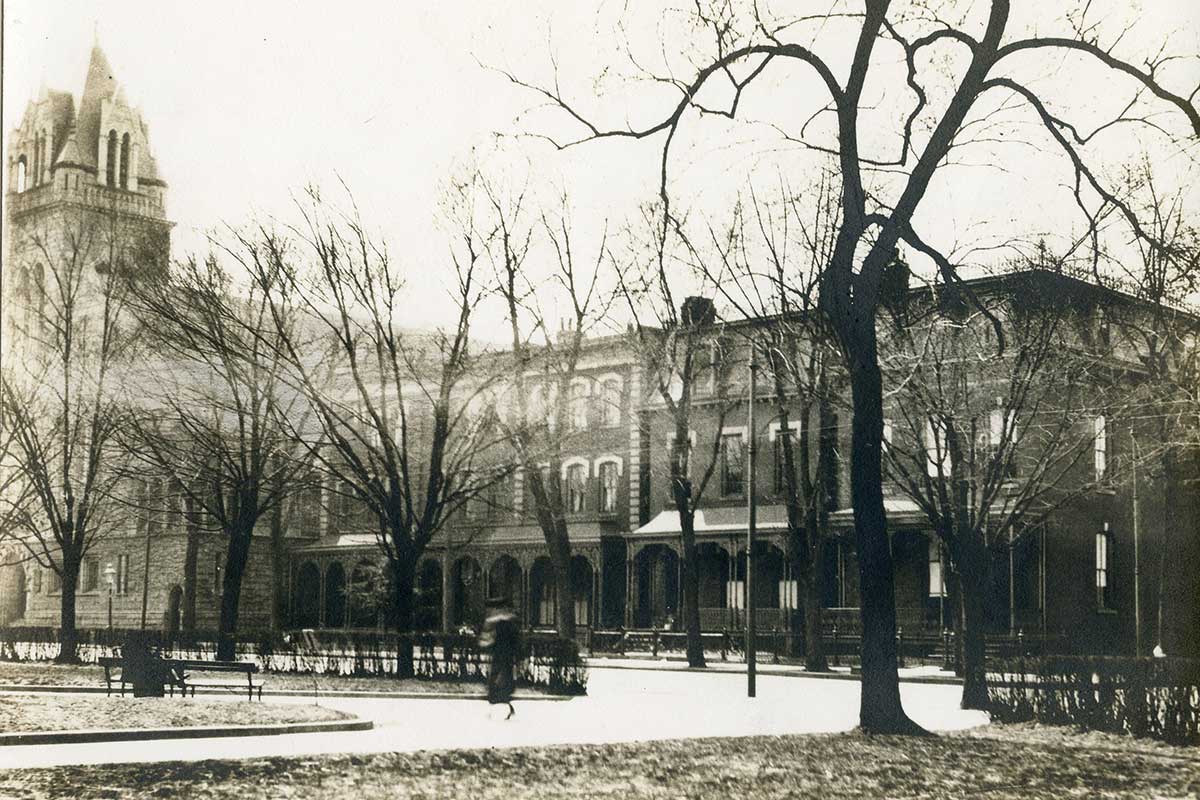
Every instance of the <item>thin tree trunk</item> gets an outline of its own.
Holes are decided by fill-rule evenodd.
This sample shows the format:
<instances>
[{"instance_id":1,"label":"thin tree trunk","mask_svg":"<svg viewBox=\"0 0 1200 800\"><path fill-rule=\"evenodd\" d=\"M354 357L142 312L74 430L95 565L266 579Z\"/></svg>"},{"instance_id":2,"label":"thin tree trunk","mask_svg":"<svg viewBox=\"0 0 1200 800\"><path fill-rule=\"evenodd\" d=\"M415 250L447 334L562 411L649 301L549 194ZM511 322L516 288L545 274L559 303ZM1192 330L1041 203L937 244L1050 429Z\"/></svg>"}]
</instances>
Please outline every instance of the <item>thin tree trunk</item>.
<instances>
[{"instance_id":1,"label":"thin tree trunk","mask_svg":"<svg viewBox=\"0 0 1200 800\"><path fill-rule=\"evenodd\" d=\"M694 516L680 512L683 553L682 575L683 581L683 614L686 637L686 654L689 667L696 668L707 667L703 649L699 608L699 587L696 546L694 530Z\"/></svg>"},{"instance_id":2,"label":"thin tree trunk","mask_svg":"<svg viewBox=\"0 0 1200 800\"><path fill-rule=\"evenodd\" d=\"M950 628L953 633L953 651L951 655L953 670L958 677L963 675L963 617L962 582L955 559L955 564L951 564L946 577L946 596L944 600L946 606Z\"/></svg>"},{"instance_id":3,"label":"thin tree trunk","mask_svg":"<svg viewBox=\"0 0 1200 800\"><path fill-rule=\"evenodd\" d=\"M984 594L990 583L987 551L983 544L968 534L962 544L963 584L972 589L963 592L963 635L964 679L961 708L986 710L987 706L985 612Z\"/></svg>"},{"instance_id":4,"label":"thin tree trunk","mask_svg":"<svg viewBox=\"0 0 1200 800\"><path fill-rule=\"evenodd\" d=\"M189 496L185 501L185 516L186 538L184 567L183 602L181 627L185 634L194 634L196 629L197 583L197 570L200 540L199 524L196 518L195 503Z\"/></svg>"},{"instance_id":5,"label":"thin tree trunk","mask_svg":"<svg viewBox=\"0 0 1200 800\"><path fill-rule=\"evenodd\" d=\"M850 372L853 408L852 436L851 487L860 580L860 609L862 633L862 680L860 724L866 732L911 734L923 732L904 712L899 693L893 560L890 551L883 498L881 449L882 435L882 380L878 363L873 321L859 327L857 347L848 349L851 356Z\"/></svg>"},{"instance_id":6,"label":"thin tree trunk","mask_svg":"<svg viewBox=\"0 0 1200 800\"><path fill-rule=\"evenodd\" d=\"M287 556L285 547L281 505L276 505L271 516L270 532L272 572L271 625L272 630L282 629L285 616L286 588L286 574Z\"/></svg>"}]
</instances>

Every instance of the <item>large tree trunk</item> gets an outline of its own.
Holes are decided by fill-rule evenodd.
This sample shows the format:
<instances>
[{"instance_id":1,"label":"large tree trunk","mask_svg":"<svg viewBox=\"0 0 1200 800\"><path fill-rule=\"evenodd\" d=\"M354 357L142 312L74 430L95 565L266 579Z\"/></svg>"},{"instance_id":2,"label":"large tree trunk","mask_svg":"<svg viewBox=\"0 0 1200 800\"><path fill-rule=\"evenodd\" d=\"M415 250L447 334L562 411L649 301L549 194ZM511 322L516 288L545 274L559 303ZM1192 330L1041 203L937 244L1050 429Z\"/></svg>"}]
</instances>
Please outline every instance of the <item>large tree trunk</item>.
<instances>
[{"instance_id":1,"label":"large tree trunk","mask_svg":"<svg viewBox=\"0 0 1200 800\"><path fill-rule=\"evenodd\" d=\"M81 555L69 555L64 552L62 558L62 581L60 603L60 651L55 659L56 663L76 664L80 662L78 654L78 632L76 622L76 601Z\"/></svg>"},{"instance_id":2,"label":"large tree trunk","mask_svg":"<svg viewBox=\"0 0 1200 800\"><path fill-rule=\"evenodd\" d=\"M413 633L415 610L415 565L418 559L415 555L411 558L402 558L392 565L392 596L394 622L398 636L397 663L397 678L410 678L415 674L414 661Z\"/></svg>"},{"instance_id":3,"label":"large tree trunk","mask_svg":"<svg viewBox=\"0 0 1200 800\"><path fill-rule=\"evenodd\" d=\"M696 546L694 530L694 515L680 511L683 557L682 568L683 618L686 635L686 654L689 667L696 668L707 667L703 649L699 608L699 587Z\"/></svg>"},{"instance_id":4,"label":"large tree trunk","mask_svg":"<svg viewBox=\"0 0 1200 800\"><path fill-rule=\"evenodd\" d=\"M805 583L804 620L805 624L805 667L807 672L824 672L828 670L823 634L823 588L821 578L821 569L812 567Z\"/></svg>"},{"instance_id":5,"label":"large tree trunk","mask_svg":"<svg viewBox=\"0 0 1200 800\"><path fill-rule=\"evenodd\" d=\"M223 580L217 648L217 659L222 660L233 660L235 656L235 646L234 635L237 629L242 583L248 558L251 535L249 531L235 533L230 537Z\"/></svg>"},{"instance_id":6,"label":"large tree trunk","mask_svg":"<svg viewBox=\"0 0 1200 800\"><path fill-rule=\"evenodd\" d=\"M571 580L571 559L570 544L565 525L562 521L556 521L553 539L548 542L551 560L555 576L555 615L556 629L560 637L575 639L576 634L575 603L574 587Z\"/></svg>"},{"instance_id":7,"label":"large tree trunk","mask_svg":"<svg viewBox=\"0 0 1200 800\"><path fill-rule=\"evenodd\" d=\"M189 496L185 501L185 516L186 538L184 567L183 600L181 627L184 634L194 634L196 626L197 590L197 570L200 540L200 532L195 510L195 503Z\"/></svg>"},{"instance_id":8,"label":"large tree trunk","mask_svg":"<svg viewBox=\"0 0 1200 800\"><path fill-rule=\"evenodd\" d=\"M899 692L893 562L889 544L882 490L882 381L877 356L874 324L873 320L858 326L856 346L848 349L853 407L852 434L851 489L860 579L860 609L862 633L862 685L859 723L864 731L875 733L922 733L922 729L909 719L903 709Z\"/></svg>"},{"instance_id":9,"label":"large tree trunk","mask_svg":"<svg viewBox=\"0 0 1200 800\"><path fill-rule=\"evenodd\" d=\"M987 704L985 614L985 595L990 584L988 551L975 535L967 534L963 539L961 550L963 593L963 641L964 679L961 708L986 710Z\"/></svg>"}]
</instances>

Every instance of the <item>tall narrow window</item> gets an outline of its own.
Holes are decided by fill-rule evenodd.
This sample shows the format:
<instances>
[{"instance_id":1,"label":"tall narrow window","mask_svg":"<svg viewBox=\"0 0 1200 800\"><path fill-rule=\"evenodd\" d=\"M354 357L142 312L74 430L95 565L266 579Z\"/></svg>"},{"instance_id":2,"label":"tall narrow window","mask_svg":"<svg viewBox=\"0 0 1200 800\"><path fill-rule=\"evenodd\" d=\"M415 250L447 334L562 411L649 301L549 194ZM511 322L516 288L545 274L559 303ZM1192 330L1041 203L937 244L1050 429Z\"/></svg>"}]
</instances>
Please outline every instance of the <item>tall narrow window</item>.
<instances>
[{"instance_id":1,"label":"tall narrow window","mask_svg":"<svg viewBox=\"0 0 1200 800\"><path fill-rule=\"evenodd\" d=\"M128 189L130 146L130 136L126 132L121 139L119 173L119 182L122 189Z\"/></svg>"},{"instance_id":2,"label":"tall narrow window","mask_svg":"<svg viewBox=\"0 0 1200 800\"><path fill-rule=\"evenodd\" d=\"M1017 432L1013 410L1005 411L999 407L991 411L989 415L988 445L989 455L993 462L997 463L1004 476L1009 478L1016 477L1016 465L1015 448L1018 441Z\"/></svg>"},{"instance_id":3,"label":"tall narrow window","mask_svg":"<svg viewBox=\"0 0 1200 800\"><path fill-rule=\"evenodd\" d=\"M945 587L941 549L941 544L937 536L930 536L928 546L929 597L945 597Z\"/></svg>"},{"instance_id":4,"label":"tall narrow window","mask_svg":"<svg viewBox=\"0 0 1200 800\"><path fill-rule=\"evenodd\" d=\"M212 591L214 596L220 597L223 593L223 580L224 562L222 553L214 553L213 572L213 582Z\"/></svg>"},{"instance_id":5,"label":"tall narrow window","mask_svg":"<svg viewBox=\"0 0 1200 800\"><path fill-rule=\"evenodd\" d=\"M721 493L725 496L735 496L744 494L744 447L743 436L740 432L731 434L722 434L721 443Z\"/></svg>"},{"instance_id":6,"label":"tall narrow window","mask_svg":"<svg viewBox=\"0 0 1200 800\"><path fill-rule=\"evenodd\" d=\"M586 480L586 467L579 463L568 466L566 471L567 487L567 511L574 513L584 512L585 506Z\"/></svg>"},{"instance_id":7,"label":"tall narrow window","mask_svg":"<svg viewBox=\"0 0 1200 800\"><path fill-rule=\"evenodd\" d=\"M81 572L81 591L85 593L97 591L99 583L99 576L100 570L98 558L87 558L84 563Z\"/></svg>"},{"instance_id":8,"label":"tall narrow window","mask_svg":"<svg viewBox=\"0 0 1200 800\"><path fill-rule=\"evenodd\" d=\"M28 187L27 161L24 155L18 158L17 164L16 185L16 191L19 193L26 191Z\"/></svg>"},{"instance_id":9,"label":"tall narrow window","mask_svg":"<svg viewBox=\"0 0 1200 800\"><path fill-rule=\"evenodd\" d=\"M1094 431L1094 467L1096 480L1100 481L1105 478L1108 468L1107 424L1105 416L1099 416L1094 419L1093 425Z\"/></svg>"},{"instance_id":10,"label":"tall narrow window","mask_svg":"<svg viewBox=\"0 0 1200 800\"><path fill-rule=\"evenodd\" d=\"M107 139L106 164L106 185L110 186L114 186L115 182L118 152L118 142L115 130L110 130Z\"/></svg>"},{"instance_id":11,"label":"tall narrow window","mask_svg":"<svg viewBox=\"0 0 1200 800\"><path fill-rule=\"evenodd\" d=\"M129 574L129 558L128 554L119 554L117 560L117 567L115 585L115 593L119 595L127 594L128 590Z\"/></svg>"},{"instance_id":12,"label":"tall narrow window","mask_svg":"<svg viewBox=\"0 0 1200 800\"><path fill-rule=\"evenodd\" d=\"M602 399L603 403L602 414L602 424L606 427L616 427L620 425L622 387L620 381L614 378L605 380L603 384Z\"/></svg>"},{"instance_id":13,"label":"tall narrow window","mask_svg":"<svg viewBox=\"0 0 1200 800\"><path fill-rule=\"evenodd\" d=\"M927 473L930 477L949 477L951 472L951 460L945 434L945 423L941 420L927 419L924 435L925 441Z\"/></svg>"},{"instance_id":14,"label":"tall narrow window","mask_svg":"<svg viewBox=\"0 0 1200 800\"><path fill-rule=\"evenodd\" d=\"M773 449L774 453L774 478L773 487L775 495L784 496L788 490L788 474L785 448L785 444L790 443L792 449L793 467L798 460L798 455L795 450L798 442L796 429L790 427L786 430L781 429L773 431L774 437Z\"/></svg>"},{"instance_id":15,"label":"tall narrow window","mask_svg":"<svg viewBox=\"0 0 1200 800\"><path fill-rule=\"evenodd\" d=\"M40 134L35 134L33 159L32 164L32 177L30 182L32 186L37 186L40 181L40 168L42 157L42 138Z\"/></svg>"},{"instance_id":16,"label":"tall narrow window","mask_svg":"<svg viewBox=\"0 0 1200 800\"><path fill-rule=\"evenodd\" d=\"M618 464L612 460L598 464L599 502L599 510L604 513L611 513L616 512L618 484Z\"/></svg>"},{"instance_id":17,"label":"tall narrow window","mask_svg":"<svg viewBox=\"0 0 1200 800\"><path fill-rule=\"evenodd\" d=\"M570 391L570 426L573 431L581 431L587 429L588 425L588 385L583 381L572 384Z\"/></svg>"},{"instance_id":18,"label":"tall narrow window","mask_svg":"<svg viewBox=\"0 0 1200 800\"><path fill-rule=\"evenodd\" d=\"M1108 523L1104 523L1103 530L1096 534L1095 549L1095 574L1097 605L1099 609L1108 610L1113 608L1113 597L1111 567L1111 560L1113 544L1112 532L1109 527Z\"/></svg>"}]
</instances>

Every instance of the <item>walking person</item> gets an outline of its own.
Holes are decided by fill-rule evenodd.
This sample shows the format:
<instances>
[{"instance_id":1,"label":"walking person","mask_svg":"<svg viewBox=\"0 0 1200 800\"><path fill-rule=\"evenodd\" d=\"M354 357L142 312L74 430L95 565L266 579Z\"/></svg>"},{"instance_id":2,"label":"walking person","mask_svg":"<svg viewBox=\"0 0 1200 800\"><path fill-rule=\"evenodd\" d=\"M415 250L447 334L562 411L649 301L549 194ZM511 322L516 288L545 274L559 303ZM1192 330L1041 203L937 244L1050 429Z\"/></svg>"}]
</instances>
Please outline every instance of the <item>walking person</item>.
<instances>
[{"instance_id":1,"label":"walking person","mask_svg":"<svg viewBox=\"0 0 1200 800\"><path fill-rule=\"evenodd\" d=\"M509 719L516 713L511 701L514 690L514 672L520 649L520 630L518 618L511 610L506 598L494 597L488 599L488 614L480 634L480 645L490 656L487 684L487 699L491 705L504 704L508 705L508 713L505 719Z\"/></svg>"}]
</instances>

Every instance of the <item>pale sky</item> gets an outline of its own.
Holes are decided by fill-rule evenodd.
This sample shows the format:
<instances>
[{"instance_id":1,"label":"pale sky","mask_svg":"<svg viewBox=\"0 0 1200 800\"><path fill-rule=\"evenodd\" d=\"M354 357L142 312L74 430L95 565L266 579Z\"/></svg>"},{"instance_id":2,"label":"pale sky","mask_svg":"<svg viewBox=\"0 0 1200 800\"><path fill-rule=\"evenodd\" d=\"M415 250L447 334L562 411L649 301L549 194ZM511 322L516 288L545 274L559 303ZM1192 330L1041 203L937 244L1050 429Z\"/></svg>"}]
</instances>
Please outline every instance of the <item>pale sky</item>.
<instances>
[{"instance_id":1,"label":"pale sky","mask_svg":"<svg viewBox=\"0 0 1200 800\"><path fill-rule=\"evenodd\" d=\"M79 99L93 38L97 35L130 102L142 110L161 173L169 183L168 214L176 222L175 257L205 249L202 232L255 217L288 216L291 195L312 180L330 189L339 175L350 186L368 221L386 237L393 253L412 261L413 324L429 324L445 316L438 292L424 285L444 274L444 243L433 217L447 177L475 160L516 183L526 180L527 158L535 185L569 189L580 229L593 235L605 217L615 228L655 193L658 143L601 143L561 153L531 139L506 143L497 157L493 133L532 130L561 134L564 119L529 111L539 100L476 62L504 66L536 81L548 77L551 52L559 60L565 92L612 123L644 119L657 88L619 80L632 69L620 56L613 25L624 16L634 50L650 67L660 64L662 52L686 37L655 4L608 1L591 4L537 0L516 4L462 0L429 4L394 2L176 2L172 0L6 0L4 7L4 140L40 86L70 91ZM1041 162L1032 148L1013 144L992 157L975 155L971 167L944 170L919 218L924 236L946 247L1038 233L1066 236L1081 223L1061 185L1072 177L1062 156ZM691 120L672 168L679 201L713 214L751 179L783 169L801 185L803 157L763 144L764 127ZM1135 15L1142 18L1121 53L1150 55L1150 44L1171 33L1174 52L1200 54L1200 1L1145 0L1139 5L1111 0L1108 25ZM1030 70L1081 124L1113 95L1113 78L1060 60L1039 62ZM789 69L746 98L747 117L790 121L815 111L814 86ZM1185 95L1200 82L1200 62L1193 58L1171 65L1170 83ZM1143 145L1114 134L1109 165L1115 170ZM1039 31L1065 31L1053 12L1039 12ZM824 32L824 54L837 68L839 39ZM1174 176L1188 174L1188 159L1175 154L1167 165ZM973 21L986 4L962 2L953 6ZM881 107L904 93L878 86ZM599 83L596 77L611 63L618 69Z\"/></svg>"}]
</instances>

